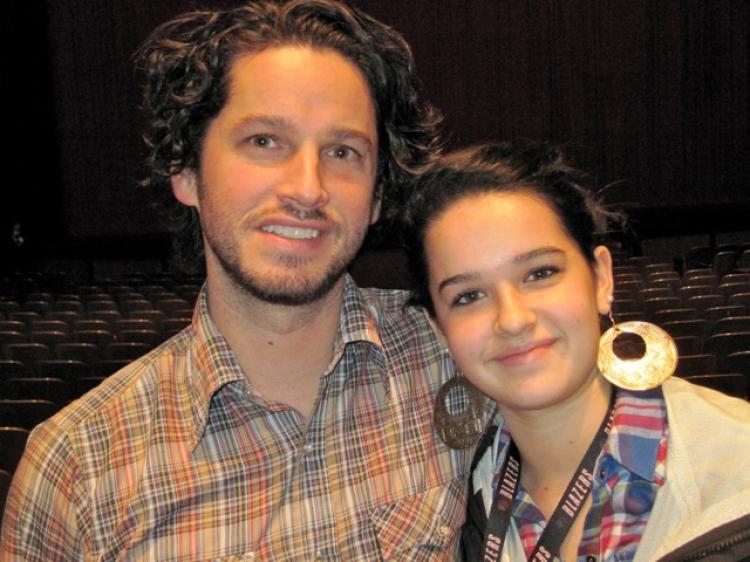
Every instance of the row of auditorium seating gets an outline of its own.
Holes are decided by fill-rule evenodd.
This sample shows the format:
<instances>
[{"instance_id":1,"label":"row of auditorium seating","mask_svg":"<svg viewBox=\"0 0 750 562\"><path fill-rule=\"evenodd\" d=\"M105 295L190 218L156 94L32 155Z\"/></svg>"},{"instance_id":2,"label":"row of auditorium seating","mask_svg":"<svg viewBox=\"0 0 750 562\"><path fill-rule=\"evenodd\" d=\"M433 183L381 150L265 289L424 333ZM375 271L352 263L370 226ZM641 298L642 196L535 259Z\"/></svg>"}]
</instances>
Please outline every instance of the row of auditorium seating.
<instances>
[{"instance_id":1,"label":"row of auditorium seating","mask_svg":"<svg viewBox=\"0 0 750 562\"><path fill-rule=\"evenodd\" d=\"M747 377L749 383L750 381L750 350L747 349L724 356L718 356L714 354L680 354L676 371L677 376L689 376L710 374L717 373L740 373Z\"/></svg>"},{"instance_id":2,"label":"row of auditorium seating","mask_svg":"<svg viewBox=\"0 0 750 562\"><path fill-rule=\"evenodd\" d=\"M706 337L701 334L706 322L701 320L669 321L660 325L675 339L678 350L682 355L711 354L721 357L726 357L734 353L750 349L750 328L734 329L727 331L717 331ZM750 317L737 317L739 323L746 325Z\"/></svg>"},{"instance_id":3,"label":"row of auditorium seating","mask_svg":"<svg viewBox=\"0 0 750 562\"><path fill-rule=\"evenodd\" d=\"M750 244L717 248L701 247L692 248L682 259L663 260L653 256L615 256L613 269L615 284L613 309L615 321L641 320L653 322L666 330L675 339L679 352L677 375L686 377L703 376L700 382L728 393L747 398L750 381Z\"/></svg>"},{"instance_id":4,"label":"row of auditorium seating","mask_svg":"<svg viewBox=\"0 0 750 562\"><path fill-rule=\"evenodd\" d=\"M192 308L190 303L194 302L198 291L191 291L183 296L172 293L156 295L138 293L116 294L103 293L90 295L77 295L73 294L55 295L40 292L30 293L18 299L3 298L0 305L0 312L8 319L12 319L11 314L21 314L22 318L39 319L57 319L66 320L87 318L108 320L113 318L138 317L150 317L154 319L160 319Z\"/></svg>"},{"instance_id":5,"label":"row of auditorium seating","mask_svg":"<svg viewBox=\"0 0 750 562\"><path fill-rule=\"evenodd\" d=\"M0 279L0 514L3 510L7 490L31 429L55 413L63 406L99 384L109 375L179 331L189 323L194 301L202 283L200 278L167 275L126 274L117 279L100 279L89 285L72 285L65 274L33 273L21 272Z\"/></svg>"},{"instance_id":6,"label":"row of auditorium seating","mask_svg":"<svg viewBox=\"0 0 750 562\"><path fill-rule=\"evenodd\" d=\"M93 285L66 287L63 293L51 289L46 277L26 275L0 282L3 292L0 296L0 483L0 513L10 480L24 447L30 430L70 402L101 383L104 379L188 325L200 283L196 280L182 280L172 283L167 279L155 279L137 275L115 281L102 280ZM53 284L61 285L59 277Z\"/></svg>"},{"instance_id":7,"label":"row of auditorium seating","mask_svg":"<svg viewBox=\"0 0 750 562\"><path fill-rule=\"evenodd\" d=\"M67 287L64 293L51 291L44 278L25 277L5 280L4 285L13 287L0 303L0 377L4 382L2 397L9 399L50 398L57 405L77 397L132 360L144 354L189 324L194 302L200 287L198 280L154 279L131 274L127 279L101 281L94 285Z\"/></svg>"},{"instance_id":8,"label":"row of auditorium seating","mask_svg":"<svg viewBox=\"0 0 750 562\"><path fill-rule=\"evenodd\" d=\"M76 320L71 324L61 320L33 320L29 325L19 320L0 320L0 340L3 344L16 343L39 343L51 346L64 343L91 343L100 346L116 342L140 342L150 344L157 344L183 329L190 320L190 316L187 312L184 316L168 318L158 322L148 319L137 318L117 319L109 322L102 320Z\"/></svg>"},{"instance_id":9,"label":"row of auditorium seating","mask_svg":"<svg viewBox=\"0 0 750 562\"><path fill-rule=\"evenodd\" d=\"M684 269L710 268L719 275L735 271L745 271L750 272L750 243L742 244L727 244L714 247L710 246L698 246L690 248L683 258L682 263Z\"/></svg>"},{"instance_id":10,"label":"row of auditorium seating","mask_svg":"<svg viewBox=\"0 0 750 562\"><path fill-rule=\"evenodd\" d=\"M616 321L641 320L653 322L665 329L675 339L679 352L676 375L730 394L748 399L750 392L750 242L749 244L712 248L707 246L691 248L685 256L667 261L653 256L615 256L613 271L615 280L613 311Z\"/></svg>"}]
</instances>

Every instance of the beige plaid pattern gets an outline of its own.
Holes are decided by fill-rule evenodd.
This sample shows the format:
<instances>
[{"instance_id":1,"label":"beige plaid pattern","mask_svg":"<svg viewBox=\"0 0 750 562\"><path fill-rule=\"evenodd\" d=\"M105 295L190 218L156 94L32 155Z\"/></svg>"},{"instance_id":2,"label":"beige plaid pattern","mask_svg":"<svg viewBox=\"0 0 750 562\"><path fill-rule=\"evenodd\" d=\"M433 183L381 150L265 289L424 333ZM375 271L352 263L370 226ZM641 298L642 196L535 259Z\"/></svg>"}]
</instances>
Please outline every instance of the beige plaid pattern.
<instances>
[{"instance_id":1,"label":"beige plaid pattern","mask_svg":"<svg viewBox=\"0 0 750 562\"><path fill-rule=\"evenodd\" d=\"M433 400L440 385L454 374L454 366L445 349L436 340L423 311L404 306L405 292L359 290L348 278L334 358L320 385L318 406L306 426L294 410L255 397L245 381L234 355L207 315L205 293L200 297L191 326L34 430L9 494L2 530L2 559L51 562L56 560L141 561L265 560L274 561L347 560L455 560L458 556L458 531L465 517L466 479L473 450L453 451L441 443L432 428Z\"/></svg>"}]
</instances>

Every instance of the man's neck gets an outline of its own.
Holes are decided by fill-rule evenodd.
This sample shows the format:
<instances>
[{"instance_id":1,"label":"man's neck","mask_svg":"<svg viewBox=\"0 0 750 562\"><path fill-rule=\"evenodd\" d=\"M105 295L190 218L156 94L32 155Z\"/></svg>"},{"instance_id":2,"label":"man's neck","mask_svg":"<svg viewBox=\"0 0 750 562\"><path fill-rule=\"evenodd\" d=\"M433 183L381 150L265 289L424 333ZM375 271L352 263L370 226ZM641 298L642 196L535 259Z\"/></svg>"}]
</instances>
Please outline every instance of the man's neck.
<instances>
[{"instance_id":1,"label":"man's neck","mask_svg":"<svg viewBox=\"0 0 750 562\"><path fill-rule=\"evenodd\" d=\"M344 279L343 276L330 292L316 302L300 306L279 305L265 302L235 288L217 287L208 282L208 307L212 320L235 354L251 389L267 401L282 403L295 409L306 419L311 415L317 397L320 378L330 363L335 339L338 329L343 296Z\"/></svg>"}]
</instances>

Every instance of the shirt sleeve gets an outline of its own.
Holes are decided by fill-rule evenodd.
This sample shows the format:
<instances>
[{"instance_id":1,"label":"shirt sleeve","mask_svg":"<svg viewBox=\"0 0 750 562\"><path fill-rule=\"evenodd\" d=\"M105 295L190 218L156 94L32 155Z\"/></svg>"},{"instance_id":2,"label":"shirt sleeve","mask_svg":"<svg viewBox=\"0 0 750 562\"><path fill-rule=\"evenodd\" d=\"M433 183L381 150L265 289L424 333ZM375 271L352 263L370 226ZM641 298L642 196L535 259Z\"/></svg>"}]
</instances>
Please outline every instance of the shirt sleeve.
<instances>
[{"instance_id":1,"label":"shirt sleeve","mask_svg":"<svg viewBox=\"0 0 750 562\"><path fill-rule=\"evenodd\" d=\"M70 440L51 419L37 427L30 435L26 448L14 476L8 496L2 524L0 551L0 561L50 562L82 560L84 556L83 547L83 531L81 523L85 502L80 466L72 451Z\"/></svg>"}]
</instances>

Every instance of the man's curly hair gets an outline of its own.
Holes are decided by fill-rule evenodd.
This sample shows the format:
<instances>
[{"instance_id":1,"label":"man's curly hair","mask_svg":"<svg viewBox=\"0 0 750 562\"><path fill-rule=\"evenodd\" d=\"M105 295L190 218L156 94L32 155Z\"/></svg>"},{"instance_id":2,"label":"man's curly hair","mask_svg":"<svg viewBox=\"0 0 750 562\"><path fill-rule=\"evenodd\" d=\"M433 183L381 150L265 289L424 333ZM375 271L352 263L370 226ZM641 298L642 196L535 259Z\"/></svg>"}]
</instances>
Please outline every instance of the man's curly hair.
<instances>
[{"instance_id":1,"label":"man's curly hair","mask_svg":"<svg viewBox=\"0 0 750 562\"><path fill-rule=\"evenodd\" d=\"M149 119L148 129L144 137L150 152L147 159L148 177L143 181L169 209L176 228L175 249L183 263L202 257L203 244L196 209L179 204L172 196L170 178L185 169L200 171L202 141L211 120L220 112L226 101L231 65L238 56L276 46L294 45L335 50L356 65L366 78L374 101L378 126L379 142L376 194L382 201L382 222L389 225L413 176L437 156L439 114L434 108L419 101L413 59L408 45L397 32L357 9L332 0L294 0L287 2L262 0L234 8L193 12L181 15L159 26L136 53L136 65L145 72L144 107Z\"/></svg>"}]
</instances>

